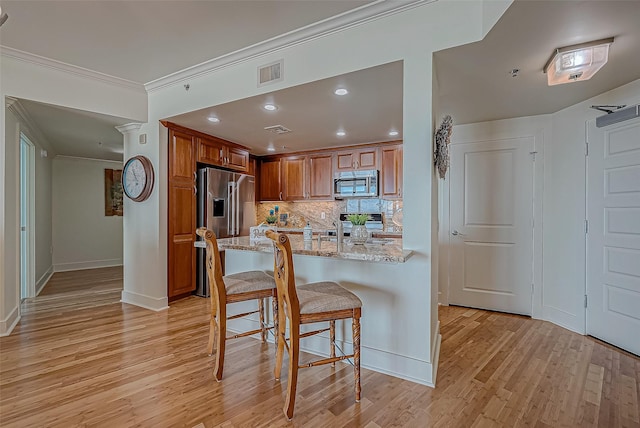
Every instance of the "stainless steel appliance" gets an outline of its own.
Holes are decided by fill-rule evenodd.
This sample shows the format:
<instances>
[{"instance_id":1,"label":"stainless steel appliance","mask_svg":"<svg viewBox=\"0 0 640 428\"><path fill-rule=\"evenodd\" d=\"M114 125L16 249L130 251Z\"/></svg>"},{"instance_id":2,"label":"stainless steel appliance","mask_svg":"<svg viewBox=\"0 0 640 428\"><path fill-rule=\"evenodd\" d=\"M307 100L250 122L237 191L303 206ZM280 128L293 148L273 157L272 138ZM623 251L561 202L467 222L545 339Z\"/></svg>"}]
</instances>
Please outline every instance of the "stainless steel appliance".
<instances>
[{"instance_id":1,"label":"stainless steel appliance","mask_svg":"<svg viewBox=\"0 0 640 428\"><path fill-rule=\"evenodd\" d=\"M355 170L357 171L341 172L334 174L334 185L333 190L335 199L353 198L362 197L374 197L378 196L379 186L379 172L376 170Z\"/></svg>"},{"instance_id":2,"label":"stainless steel appliance","mask_svg":"<svg viewBox=\"0 0 640 428\"><path fill-rule=\"evenodd\" d=\"M370 233L372 232L381 231L384 229L383 217L383 213L368 213L369 218L365 224L365 226ZM353 213L341 213L339 217L341 221L343 226L343 230L345 235L350 235L351 229L353 225L347 218L350 214L355 214Z\"/></svg>"},{"instance_id":3,"label":"stainless steel appliance","mask_svg":"<svg viewBox=\"0 0 640 428\"><path fill-rule=\"evenodd\" d=\"M213 168L200 168L197 173L198 193L197 216L197 227L206 227L214 231L218 239L236 236L248 236L250 227L255 225L256 220L255 209L255 180L253 176L226 171ZM209 295L205 261L205 250L197 247L197 285L196 294L205 297Z\"/></svg>"}]
</instances>

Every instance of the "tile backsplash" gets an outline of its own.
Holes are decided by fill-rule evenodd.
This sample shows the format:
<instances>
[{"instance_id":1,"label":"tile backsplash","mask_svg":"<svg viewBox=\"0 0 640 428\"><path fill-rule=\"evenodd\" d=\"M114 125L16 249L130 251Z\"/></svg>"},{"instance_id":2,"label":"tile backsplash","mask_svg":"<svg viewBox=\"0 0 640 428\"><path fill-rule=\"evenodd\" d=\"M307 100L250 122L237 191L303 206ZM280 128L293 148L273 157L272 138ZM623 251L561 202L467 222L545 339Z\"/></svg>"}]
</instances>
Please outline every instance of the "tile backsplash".
<instances>
[{"instance_id":1,"label":"tile backsplash","mask_svg":"<svg viewBox=\"0 0 640 428\"><path fill-rule=\"evenodd\" d=\"M324 201L313 201L266 203L257 203L256 215L258 224L264 221L269 214L277 205L279 214L288 213L288 223L280 225L295 228L303 228L308 220L313 229L333 229L333 221L338 219L340 213L348 212L359 213L383 213L385 218L385 226L388 230L392 230L394 226L391 219L395 212L402 208L402 201L391 201L380 199L346 199L348 200ZM324 212L325 219L321 219Z\"/></svg>"}]
</instances>

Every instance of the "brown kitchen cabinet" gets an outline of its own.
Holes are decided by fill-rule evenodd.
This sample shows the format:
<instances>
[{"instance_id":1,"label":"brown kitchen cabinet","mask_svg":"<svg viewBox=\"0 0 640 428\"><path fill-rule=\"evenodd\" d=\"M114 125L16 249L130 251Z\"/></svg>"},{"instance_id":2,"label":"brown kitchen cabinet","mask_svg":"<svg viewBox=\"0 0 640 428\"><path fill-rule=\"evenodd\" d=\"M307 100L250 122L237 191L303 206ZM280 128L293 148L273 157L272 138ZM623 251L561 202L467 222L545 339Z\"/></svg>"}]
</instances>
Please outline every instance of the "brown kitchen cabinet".
<instances>
[{"instance_id":1,"label":"brown kitchen cabinet","mask_svg":"<svg viewBox=\"0 0 640 428\"><path fill-rule=\"evenodd\" d=\"M332 161L333 157L330 153L323 155L312 155L308 156L309 186L308 199L325 200L332 199L333 193Z\"/></svg>"},{"instance_id":2,"label":"brown kitchen cabinet","mask_svg":"<svg viewBox=\"0 0 640 428\"><path fill-rule=\"evenodd\" d=\"M193 292L196 287L196 252L194 247L196 222L196 182L195 178L197 153L196 138L186 133L170 129L169 136L168 224L168 299L172 299Z\"/></svg>"},{"instance_id":3,"label":"brown kitchen cabinet","mask_svg":"<svg viewBox=\"0 0 640 428\"><path fill-rule=\"evenodd\" d=\"M403 164L403 146L400 144L381 148L381 175L380 179L381 183L380 196L386 199L398 199L402 198Z\"/></svg>"},{"instance_id":4,"label":"brown kitchen cabinet","mask_svg":"<svg viewBox=\"0 0 640 428\"><path fill-rule=\"evenodd\" d=\"M198 156L198 162L209 165L218 166L231 169L238 172L248 172L249 168L249 152L241 148L235 147L213 138L197 138Z\"/></svg>"},{"instance_id":5,"label":"brown kitchen cabinet","mask_svg":"<svg viewBox=\"0 0 640 428\"><path fill-rule=\"evenodd\" d=\"M259 190L259 200L264 201L277 201L282 200L281 181L281 158L276 158L274 159L262 159L259 164L259 173L257 178Z\"/></svg>"},{"instance_id":6,"label":"brown kitchen cabinet","mask_svg":"<svg viewBox=\"0 0 640 428\"><path fill-rule=\"evenodd\" d=\"M344 171L376 169L379 169L378 156L379 158L377 147L367 147L367 148L348 150L350 151L343 151L336 153L334 171L340 172Z\"/></svg>"},{"instance_id":7,"label":"brown kitchen cabinet","mask_svg":"<svg viewBox=\"0 0 640 428\"><path fill-rule=\"evenodd\" d=\"M291 156L282 158L282 177L281 182L282 200L289 201L303 200L307 198L307 183L308 181L306 168L307 156Z\"/></svg>"}]
</instances>

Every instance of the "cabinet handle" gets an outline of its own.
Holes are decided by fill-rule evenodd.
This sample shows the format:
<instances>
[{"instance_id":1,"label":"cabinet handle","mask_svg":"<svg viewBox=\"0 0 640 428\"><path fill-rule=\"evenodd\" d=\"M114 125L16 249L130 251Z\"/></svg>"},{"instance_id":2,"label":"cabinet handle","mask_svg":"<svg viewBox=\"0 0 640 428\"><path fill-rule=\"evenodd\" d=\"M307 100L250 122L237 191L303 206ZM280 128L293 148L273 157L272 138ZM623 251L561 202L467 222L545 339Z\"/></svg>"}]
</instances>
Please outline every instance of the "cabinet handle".
<instances>
[{"instance_id":1,"label":"cabinet handle","mask_svg":"<svg viewBox=\"0 0 640 428\"><path fill-rule=\"evenodd\" d=\"M197 182L197 171L195 171L193 172L194 176L194 183Z\"/></svg>"},{"instance_id":2,"label":"cabinet handle","mask_svg":"<svg viewBox=\"0 0 640 428\"><path fill-rule=\"evenodd\" d=\"M402 196L402 189L400 185L398 188L398 196Z\"/></svg>"},{"instance_id":3,"label":"cabinet handle","mask_svg":"<svg viewBox=\"0 0 640 428\"><path fill-rule=\"evenodd\" d=\"M223 154L223 150L221 149L219 149L219 159L221 159L221 161L224 161Z\"/></svg>"},{"instance_id":4,"label":"cabinet handle","mask_svg":"<svg viewBox=\"0 0 640 428\"><path fill-rule=\"evenodd\" d=\"M195 184L193 187L194 195L197 195L197 187Z\"/></svg>"},{"instance_id":5,"label":"cabinet handle","mask_svg":"<svg viewBox=\"0 0 640 428\"><path fill-rule=\"evenodd\" d=\"M282 200L283 195L282 190L279 195L279 199Z\"/></svg>"}]
</instances>

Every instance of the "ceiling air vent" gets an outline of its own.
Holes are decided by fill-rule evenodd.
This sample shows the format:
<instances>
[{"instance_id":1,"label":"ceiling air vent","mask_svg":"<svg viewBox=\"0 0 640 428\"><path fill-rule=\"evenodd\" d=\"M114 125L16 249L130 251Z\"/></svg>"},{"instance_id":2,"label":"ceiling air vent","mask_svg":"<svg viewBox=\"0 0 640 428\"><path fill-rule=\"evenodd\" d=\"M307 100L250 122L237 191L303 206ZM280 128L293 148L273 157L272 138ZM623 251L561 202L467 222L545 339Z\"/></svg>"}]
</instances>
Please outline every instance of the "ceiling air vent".
<instances>
[{"instance_id":1,"label":"ceiling air vent","mask_svg":"<svg viewBox=\"0 0 640 428\"><path fill-rule=\"evenodd\" d=\"M289 133L291 132L291 130L281 125L275 125L273 126L269 126L264 128L265 130L279 135Z\"/></svg>"},{"instance_id":2,"label":"ceiling air vent","mask_svg":"<svg viewBox=\"0 0 640 428\"><path fill-rule=\"evenodd\" d=\"M284 61L282 58L281 60L268 64L258 67L258 87L268 84L282 81L284 76Z\"/></svg>"}]
</instances>

